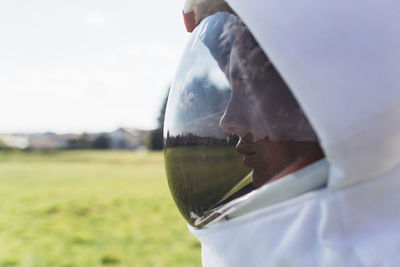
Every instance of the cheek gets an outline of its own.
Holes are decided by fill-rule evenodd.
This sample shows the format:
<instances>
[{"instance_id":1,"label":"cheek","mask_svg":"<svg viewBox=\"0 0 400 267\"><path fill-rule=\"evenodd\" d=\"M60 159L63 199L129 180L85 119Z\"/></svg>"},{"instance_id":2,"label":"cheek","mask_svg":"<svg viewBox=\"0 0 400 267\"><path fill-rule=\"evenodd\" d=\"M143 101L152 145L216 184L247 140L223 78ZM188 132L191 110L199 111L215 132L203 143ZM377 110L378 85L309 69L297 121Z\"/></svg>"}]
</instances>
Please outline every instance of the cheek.
<instances>
[{"instance_id":1,"label":"cheek","mask_svg":"<svg viewBox=\"0 0 400 267\"><path fill-rule=\"evenodd\" d=\"M257 140L263 139L268 136L270 131L270 127L268 121L269 113L267 101L266 90L259 85L253 84L246 87L246 95L249 100L248 110L249 112L249 119L251 126L252 131L255 136Z\"/></svg>"},{"instance_id":2,"label":"cheek","mask_svg":"<svg viewBox=\"0 0 400 267\"><path fill-rule=\"evenodd\" d=\"M249 107L249 121L250 127L255 139L255 141L263 140L267 137L271 138L271 126L268 120L268 115L261 104L262 103L253 103L251 107Z\"/></svg>"}]
</instances>

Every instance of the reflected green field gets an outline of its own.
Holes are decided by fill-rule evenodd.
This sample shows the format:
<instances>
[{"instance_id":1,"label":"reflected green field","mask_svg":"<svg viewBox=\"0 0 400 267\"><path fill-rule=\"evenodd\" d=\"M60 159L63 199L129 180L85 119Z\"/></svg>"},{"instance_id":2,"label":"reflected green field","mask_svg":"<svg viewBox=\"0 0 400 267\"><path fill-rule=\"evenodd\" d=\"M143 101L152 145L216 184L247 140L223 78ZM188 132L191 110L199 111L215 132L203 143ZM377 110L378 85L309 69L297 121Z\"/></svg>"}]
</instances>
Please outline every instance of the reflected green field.
<instances>
[{"instance_id":1,"label":"reflected green field","mask_svg":"<svg viewBox=\"0 0 400 267\"><path fill-rule=\"evenodd\" d=\"M175 200L183 216L187 218L188 222L194 222L193 214L200 216L218 202L235 186L248 175L251 170L243 165L242 156L236 152L234 146L194 146L192 147L175 147L167 148L165 152L166 158L166 171L169 173L168 177L175 177L168 182L171 189L174 194Z\"/></svg>"},{"instance_id":2,"label":"reflected green field","mask_svg":"<svg viewBox=\"0 0 400 267\"><path fill-rule=\"evenodd\" d=\"M169 193L164 169L162 153L107 151L67 151L63 152L39 153L0 152L0 266L146 266L200 266L200 245L188 231L184 220L179 213Z\"/></svg>"}]
</instances>

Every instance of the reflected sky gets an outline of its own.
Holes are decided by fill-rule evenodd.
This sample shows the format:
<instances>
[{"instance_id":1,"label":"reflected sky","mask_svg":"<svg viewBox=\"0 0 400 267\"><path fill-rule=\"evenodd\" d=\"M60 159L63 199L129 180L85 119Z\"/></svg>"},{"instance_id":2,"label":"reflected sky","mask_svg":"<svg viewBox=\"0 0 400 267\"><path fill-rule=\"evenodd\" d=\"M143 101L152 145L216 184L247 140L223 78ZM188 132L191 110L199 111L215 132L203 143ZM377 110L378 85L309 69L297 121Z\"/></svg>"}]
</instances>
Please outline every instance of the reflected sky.
<instances>
[{"instance_id":1,"label":"reflected sky","mask_svg":"<svg viewBox=\"0 0 400 267\"><path fill-rule=\"evenodd\" d=\"M219 121L223 114L230 97L230 85L225 75L221 70L208 48L194 35L189 44L180 63L173 85L170 95L170 99L168 104L167 113L165 124L165 136L168 130L171 136L190 133L203 137L208 136L218 138L224 138L228 135L219 126Z\"/></svg>"}]
</instances>

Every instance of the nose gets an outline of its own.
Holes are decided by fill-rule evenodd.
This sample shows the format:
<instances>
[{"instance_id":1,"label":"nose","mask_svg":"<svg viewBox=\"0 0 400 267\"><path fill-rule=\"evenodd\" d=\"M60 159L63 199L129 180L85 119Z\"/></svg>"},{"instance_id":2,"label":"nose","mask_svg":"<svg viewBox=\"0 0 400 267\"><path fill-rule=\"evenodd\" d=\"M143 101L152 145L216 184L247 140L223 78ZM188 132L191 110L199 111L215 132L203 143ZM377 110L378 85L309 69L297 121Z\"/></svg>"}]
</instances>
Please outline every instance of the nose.
<instances>
[{"instance_id":1,"label":"nose","mask_svg":"<svg viewBox=\"0 0 400 267\"><path fill-rule=\"evenodd\" d=\"M249 131L249 127L247 118L246 113L240 106L239 103L235 103L234 99L231 99L228 104L225 111L223 116L221 118L219 124L222 129L227 132L230 133L236 134L240 136L245 136Z\"/></svg>"}]
</instances>

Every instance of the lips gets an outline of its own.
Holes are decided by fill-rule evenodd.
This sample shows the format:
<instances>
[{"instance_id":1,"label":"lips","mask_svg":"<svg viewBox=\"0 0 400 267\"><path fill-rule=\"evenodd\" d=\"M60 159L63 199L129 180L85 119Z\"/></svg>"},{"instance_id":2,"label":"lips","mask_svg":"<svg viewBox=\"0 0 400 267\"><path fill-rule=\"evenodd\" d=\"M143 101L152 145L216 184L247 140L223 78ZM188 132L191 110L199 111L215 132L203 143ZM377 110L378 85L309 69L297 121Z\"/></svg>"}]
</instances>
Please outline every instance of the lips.
<instances>
[{"instance_id":1,"label":"lips","mask_svg":"<svg viewBox=\"0 0 400 267\"><path fill-rule=\"evenodd\" d=\"M254 168L257 161L257 155L256 151L254 147L255 144L253 143L249 143L244 140L241 138L236 147L237 152L244 155L243 160L244 165L249 166L247 167L252 167Z\"/></svg>"}]
</instances>

